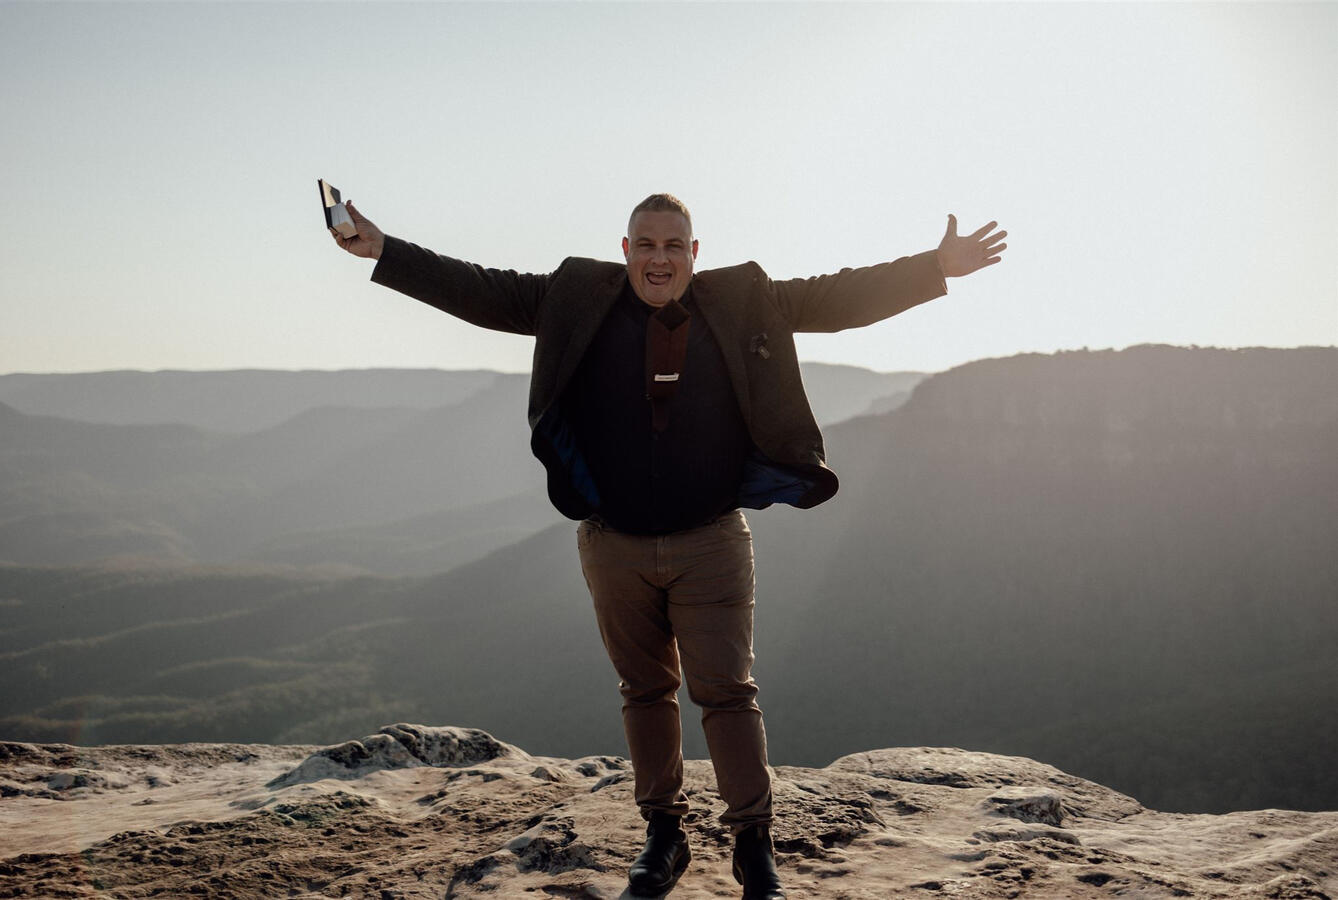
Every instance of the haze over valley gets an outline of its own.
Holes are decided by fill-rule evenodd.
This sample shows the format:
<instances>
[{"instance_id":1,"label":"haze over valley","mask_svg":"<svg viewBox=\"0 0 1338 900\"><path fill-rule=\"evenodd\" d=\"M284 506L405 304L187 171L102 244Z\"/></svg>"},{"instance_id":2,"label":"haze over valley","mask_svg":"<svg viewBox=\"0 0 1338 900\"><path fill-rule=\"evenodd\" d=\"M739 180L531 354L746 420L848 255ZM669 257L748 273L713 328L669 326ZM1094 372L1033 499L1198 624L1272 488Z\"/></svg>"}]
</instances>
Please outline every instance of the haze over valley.
<instances>
[{"instance_id":1,"label":"haze over valley","mask_svg":"<svg viewBox=\"0 0 1338 900\"><path fill-rule=\"evenodd\" d=\"M749 512L758 555L757 674L774 764L821 767L842 755L880 747L946 746L1033 757L1170 811L1338 808L1330 748L1338 744L1338 558L1338 349L1222 350L1143 346L983 360L928 377L807 364L804 374L843 490L821 508ZM542 755L624 754L615 676L600 646L575 555L574 526L549 509L527 442L523 375L379 371L330 373L104 373L74 376L0 376L0 738L97 744L214 741L321 744L403 720L478 727ZM697 727L684 734L687 757L706 756Z\"/></svg>"}]
</instances>

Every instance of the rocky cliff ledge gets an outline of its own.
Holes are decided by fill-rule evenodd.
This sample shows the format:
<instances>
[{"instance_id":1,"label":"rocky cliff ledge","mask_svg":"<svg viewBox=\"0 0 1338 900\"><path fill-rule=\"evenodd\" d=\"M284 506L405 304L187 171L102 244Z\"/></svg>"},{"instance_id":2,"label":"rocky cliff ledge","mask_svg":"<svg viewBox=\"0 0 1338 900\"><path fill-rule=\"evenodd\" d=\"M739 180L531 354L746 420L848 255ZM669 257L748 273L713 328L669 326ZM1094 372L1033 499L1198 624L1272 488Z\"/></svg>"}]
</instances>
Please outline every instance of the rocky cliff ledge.
<instances>
[{"instance_id":1,"label":"rocky cliff ledge","mask_svg":"<svg viewBox=\"0 0 1338 900\"><path fill-rule=\"evenodd\" d=\"M572 760L536 757L477 730L400 724L354 742L328 747L205 744L96 747L0 743L0 897L371 897L616 898L623 895L626 868L641 845L644 826L631 800L631 767L625 759L603 756ZM1132 798L1029 759L946 748L893 748L846 756L821 769L776 768L777 858L791 898L829 898L1338 897L1338 812L1251 811L1219 815L1167 814L1144 808ZM723 810L708 761L687 762L693 863L671 894L673 900L739 896L729 871L730 839L715 817Z\"/></svg>"}]
</instances>

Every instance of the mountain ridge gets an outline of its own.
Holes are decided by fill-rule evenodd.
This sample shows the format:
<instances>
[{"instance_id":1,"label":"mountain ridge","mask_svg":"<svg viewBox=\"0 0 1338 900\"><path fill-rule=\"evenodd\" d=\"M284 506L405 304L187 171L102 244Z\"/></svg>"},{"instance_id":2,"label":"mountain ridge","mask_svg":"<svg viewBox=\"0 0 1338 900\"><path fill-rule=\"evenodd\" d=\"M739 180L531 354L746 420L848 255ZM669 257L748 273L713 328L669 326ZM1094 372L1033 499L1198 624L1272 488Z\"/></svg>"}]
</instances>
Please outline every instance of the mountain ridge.
<instances>
[{"instance_id":1,"label":"mountain ridge","mask_svg":"<svg viewBox=\"0 0 1338 900\"><path fill-rule=\"evenodd\" d=\"M361 568L369 573L402 574L405 562L418 574L431 568L425 548L444 547L443 567L478 556L549 521L543 471L530 454L525 416L529 376L491 372L346 370L333 372L116 373L62 376L0 376L0 401L26 399L27 412L6 402L0 441L0 559L29 564L158 561L172 564L282 562L332 569ZM919 373L877 373L846 366L802 364L817 419L824 422L871 407L897 406ZM461 541L458 526L433 524L490 504L493 517L508 507L513 513L470 541ZM250 429L238 434L205 427L219 396L226 398L221 414L252 418ZM535 509L504 506L501 501L523 495L535 499ZM143 424L175 413L188 422ZM350 564L347 549L354 538L363 542ZM56 413L85 414L98 421L57 417ZM412 524L437 530L415 535Z\"/></svg>"}]
</instances>

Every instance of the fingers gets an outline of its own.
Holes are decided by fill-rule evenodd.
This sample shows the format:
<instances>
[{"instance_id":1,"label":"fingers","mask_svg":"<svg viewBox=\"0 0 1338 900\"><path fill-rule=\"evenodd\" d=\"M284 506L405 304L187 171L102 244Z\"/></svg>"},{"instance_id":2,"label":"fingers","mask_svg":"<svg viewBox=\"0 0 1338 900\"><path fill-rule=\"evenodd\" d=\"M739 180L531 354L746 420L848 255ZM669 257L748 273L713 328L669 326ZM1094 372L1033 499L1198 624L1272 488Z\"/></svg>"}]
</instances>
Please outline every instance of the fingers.
<instances>
[{"instance_id":1,"label":"fingers","mask_svg":"<svg viewBox=\"0 0 1338 900\"><path fill-rule=\"evenodd\" d=\"M957 237L957 221L955 215L951 214L948 214L948 222L945 234L945 239L951 237Z\"/></svg>"},{"instance_id":2,"label":"fingers","mask_svg":"<svg viewBox=\"0 0 1338 900\"><path fill-rule=\"evenodd\" d=\"M996 227L998 223L996 221L992 221L978 229L969 236L971 240L979 240Z\"/></svg>"},{"instance_id":3,"label":"fingers","mask_svg":"<svg viewBox=\"0 0 1338 900\"><path fill-rule=\"evenodd\" d=\"M980 255L988 259L981 263L981 267L992 264L999 261L999 255L1008 245L1002 241L1009 233L1005 230L992 234L988 233L997 226L997 221L992 221L974 232L964 240L975 241Z\"/></svg>"},{"instance_id":4,"label":"fingers","mask_svg":"<svg viewBox=\"0 0 1338 900\"><path fill-rule=\"evenodd\" d=\"M354 245L358 238L358 236L347 238L341 235L331 227L329 231L332 237L338 246L348 252L358 255Z\"/></svg>"}]
</instances>

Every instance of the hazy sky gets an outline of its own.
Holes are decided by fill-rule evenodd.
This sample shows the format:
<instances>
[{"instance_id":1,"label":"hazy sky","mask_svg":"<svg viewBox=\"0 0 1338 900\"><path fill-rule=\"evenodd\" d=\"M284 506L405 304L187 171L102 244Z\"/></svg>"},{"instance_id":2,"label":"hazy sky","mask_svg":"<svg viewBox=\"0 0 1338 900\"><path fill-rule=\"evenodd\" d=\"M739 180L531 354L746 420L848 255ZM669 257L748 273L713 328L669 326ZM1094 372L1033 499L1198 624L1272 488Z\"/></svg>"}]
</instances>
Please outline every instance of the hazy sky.
<instances>
[{"instance_id":1,"label":"hazy sky","mask_svg":"<svg viewBox=\"0 0 1338 900\"><path fill-rule=\"evenodd\" d=\"M672 191L692 208L704 268L757 259L774 277L818 274L935 247L951 211L966 229L995 218L1010 232L1004 263L949 284L950 295L866 330L800 338L801 357L891 370L938 370L982 356L1152 342L1228 346L1338 344L1338 4L413 4L0 4L0 286L0 372L147 369L410 367L528 369L530 340L478 330L368 282L371 264L340 252L322 227L315 179L328 178L387 232L485 265L548 272L567 254L618 259L628 209L651 191Z\"/></svg>"}]
</instances>

